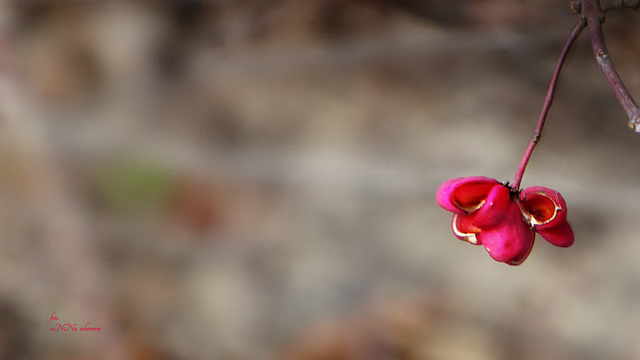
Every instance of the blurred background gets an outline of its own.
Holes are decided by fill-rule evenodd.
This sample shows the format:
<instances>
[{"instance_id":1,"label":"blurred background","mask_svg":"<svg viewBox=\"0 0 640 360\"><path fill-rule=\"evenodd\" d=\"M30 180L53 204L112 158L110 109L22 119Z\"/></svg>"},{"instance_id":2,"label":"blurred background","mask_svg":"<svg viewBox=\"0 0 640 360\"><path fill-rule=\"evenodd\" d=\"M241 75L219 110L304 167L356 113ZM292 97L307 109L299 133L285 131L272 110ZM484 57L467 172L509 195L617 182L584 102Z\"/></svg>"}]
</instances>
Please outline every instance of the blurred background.
<instances>
[{"instance_id":1,"label":"blurred background","mask_svg":"<svg viewBox=\"0 0 640 360\"><path fill-rule=\"evenodd\" d=\"M450 214L436 206L434 194L441 182L453 177L482 175L510 182L532 134L559 51L577 20L562 0L409 0L127 1L3 1L0 11L0 358L50 360L108 359L119 360L316 360L636 359L640 357L640 245L637 220L640 203L640 136L627 128L627 120L596 64L585 32L568 60L545 132L523 180L523 187L537 185L558 189L566 198L577 242L570 249L557 249L539 238L528 261L516 268L493 262L482 248L458 241L450 231ZM640 95L640 14L618 10L609 14L604 30L613 59L632 94ZM49 330L77 323L78 331Z\"/></svg>"}]
</instances>

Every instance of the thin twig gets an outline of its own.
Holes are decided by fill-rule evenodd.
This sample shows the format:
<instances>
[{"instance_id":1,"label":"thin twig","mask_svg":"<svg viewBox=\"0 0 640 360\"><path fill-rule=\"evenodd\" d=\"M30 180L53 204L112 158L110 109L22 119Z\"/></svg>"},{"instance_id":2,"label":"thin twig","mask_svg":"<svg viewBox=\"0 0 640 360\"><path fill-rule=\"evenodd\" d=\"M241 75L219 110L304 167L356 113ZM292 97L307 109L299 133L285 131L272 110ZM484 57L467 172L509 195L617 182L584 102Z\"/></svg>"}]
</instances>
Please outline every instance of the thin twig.
<instances>
[{"instance_id":1,"label":"thin twig","mask_svg":"<svg viewBox=\"0 0 640 360\"><path fill-rule=\"evenodd\" d=\"M598 0L584 0L582 5L582 19L585 19L589 28L589 32L595 56L598 64L620 104L626 113L629 119L628 126L638 132L640 132L640 109L624 85L614 66L607 50L601 25L604 20L604 13Z\"/></svg>"},{"instance_id":2,"label":"thin twig","mask_svg":"<svg viewBox=\"0 0 640 360\"><path fill-rule=\"evenodd\" d=\"M603 12L607 12L612 10L627 9L631 9L640 10L640 0L601 0L600 5ZM582 0L577 0L569 3L568 5L571 10L577 14L582 12Z\"/></svg>"},{"instance_id":3,"label":"thin twig","mask_svg":"<svg viewBox=\"0 0 640 360\"><path fill-rule=\"evenodd\" d=\"M574 28L563 49L557 63L548 88L547 93L539 118L534 135L527 148L520 165L517 171L513 182L511 186L514 190L518 190L526 167L533 151L540 139L545 122L552 103L560 74L564 63L573 44L587 23L585 19L581 18Z\"/></svg>"}]
</instances>

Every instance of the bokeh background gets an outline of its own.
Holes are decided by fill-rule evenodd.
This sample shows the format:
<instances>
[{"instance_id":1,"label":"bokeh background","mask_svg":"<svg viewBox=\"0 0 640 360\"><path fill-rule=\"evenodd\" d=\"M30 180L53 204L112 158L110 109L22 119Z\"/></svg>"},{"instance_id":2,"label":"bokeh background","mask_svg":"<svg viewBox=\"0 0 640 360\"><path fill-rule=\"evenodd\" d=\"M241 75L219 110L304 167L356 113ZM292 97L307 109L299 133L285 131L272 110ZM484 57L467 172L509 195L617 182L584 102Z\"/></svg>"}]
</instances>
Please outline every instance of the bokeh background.
<instances>
[{"instance_id":1,"label":"bokeh background","mask_svg":"<svg viewBox=\"0 0 640 360\"><path fill-rule=\"evenodd\" d=\"M576 20L562 0L414 0L124 1L3 1L0 6L0 359L200 360L358 360L637 359L640 355L640 162L640 136L627 128L624 116L595 62L585 33L569 58L546 130L525 175L522 186L540 185L560 190L567 201L577 243L569 249L556 249L539 238L529 259L517 268L492 261L483 249L456 240L449 230L450 215L435 204L434 191L448 178L478 174L510 181L532 134L557 57ZM632 93L640 97L640 15L631 11L610 12L604 29L612 57ZM49 331L54 324L96 327L101 331Z\"/></svg>"}]
</instances>

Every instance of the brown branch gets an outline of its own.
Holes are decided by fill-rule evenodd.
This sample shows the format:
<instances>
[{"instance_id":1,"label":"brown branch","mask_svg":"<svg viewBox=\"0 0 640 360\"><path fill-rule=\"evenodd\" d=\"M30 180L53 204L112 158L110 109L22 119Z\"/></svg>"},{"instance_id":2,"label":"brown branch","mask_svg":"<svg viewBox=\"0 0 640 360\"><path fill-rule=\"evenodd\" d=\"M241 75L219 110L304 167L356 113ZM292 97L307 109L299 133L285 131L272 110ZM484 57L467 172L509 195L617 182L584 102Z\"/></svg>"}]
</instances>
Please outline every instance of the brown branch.
<instances>
[{"instance_id":1,"label":"brown branch","mask_svg":"<svg viewBox=\"0 0 640 360\"><path fill-rule=\"evenodd\" d=\"M582 5L582 18L586 19L593 48L594 53L598 64L620 104L626 113L629 119L628 126L638 132L640 132L640 109L624 85L614 66L607 50L601 25L604 20L604 13L600 6L599 0L583 0Z\"/></svg>"},{"instance_id":2,"label":"brown branch","mask_svg":"<svg viewBox=\"0 0 640 360\"><path fill-rule=\"evenodd\" d=\"M600 6L602 11L607 12L612 10L627 9L632 9L640 11L640 0L600 0ZM570 10L577 14L582 12L582 0L576 0L569 3L568 6Z\"/></svg>"}]
</instances>

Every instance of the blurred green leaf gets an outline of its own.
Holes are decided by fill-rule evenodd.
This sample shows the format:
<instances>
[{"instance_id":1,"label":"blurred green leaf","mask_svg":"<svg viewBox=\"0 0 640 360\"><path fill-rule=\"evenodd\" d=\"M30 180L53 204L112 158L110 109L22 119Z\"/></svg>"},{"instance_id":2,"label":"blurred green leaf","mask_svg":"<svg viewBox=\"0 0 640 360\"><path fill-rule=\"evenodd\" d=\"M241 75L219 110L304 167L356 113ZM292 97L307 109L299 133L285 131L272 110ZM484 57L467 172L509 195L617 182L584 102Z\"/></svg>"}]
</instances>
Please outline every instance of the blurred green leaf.
<instances>
[{"instance_id":1,"label":"blurred green leaf","mask_svg":"<svg viewBox=\"0 0 640 360\"><path fill-rule=\"evenodd\" d=\"M150 212L162 207L166 204L174 183L174 175L166 168L152 161L132 158L126 158L110 162L98 169L95 179L95 184L98 195L105 205L120 211L129 212Z\"/></svg>"}]
</instances>

